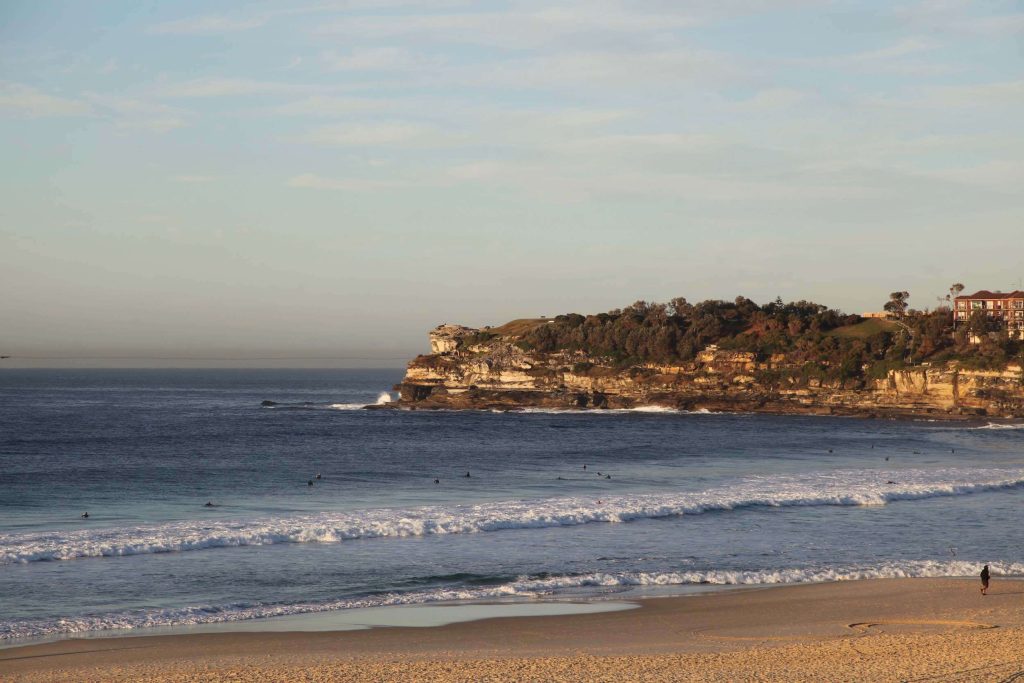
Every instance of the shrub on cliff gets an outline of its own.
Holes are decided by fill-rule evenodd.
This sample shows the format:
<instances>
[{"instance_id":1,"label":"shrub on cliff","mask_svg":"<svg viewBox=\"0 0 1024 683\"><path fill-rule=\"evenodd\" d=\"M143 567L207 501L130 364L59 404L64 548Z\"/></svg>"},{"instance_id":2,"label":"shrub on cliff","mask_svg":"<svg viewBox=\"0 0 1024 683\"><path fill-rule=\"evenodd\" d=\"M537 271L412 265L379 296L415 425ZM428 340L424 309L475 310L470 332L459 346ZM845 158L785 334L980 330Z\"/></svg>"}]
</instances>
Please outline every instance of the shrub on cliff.
<instances>
[{"instance_id":1,"label":"shrub on cliff","mask_svg":"<svg viewBox=\"0 0 1024 683\"><path fill-rule=\"evenodd\" d=\"M573 364L572 369L573 374L580 375L586 375L594 366L592 362L581 361Z\"/></svg>"},{"instance_id":2,"label":"shrub on cliff","mask_svg":"<svg viewBox=\"0 0 1024 683\"><path fill-rule=\"evenodd\" d=\"M590 354L610 357L621 363L627 361L670 363L691 360L709 344L717 344L723 348L754 352L758 358L796 350L799 340L807 341L814 356L823 333L857 319L819 305L803 301L786 304L778 300L763 307L743 296L732 302L711 300L692 305L676 298L670 305L639 301L623 309L590 316L571 314L559 316L549 324L537 327L523 335L522 341L543 353L583 350Z\"/></svg>"},{"instance_id":3,"label":"shrub on cliff","mask_svg":"<svg viewBox=\"0 0 1024 683\"><path fill-rule=\"evenodd\" d=\"M1004 336L993 339L988 334L988 320L977 315L954 336L949 310L926 313L908 310L898 325L868 325L860 318L809 301L784 302L779 298L762 306L742 296L732 301L710 300L692 304L680 296L667 304L639 301L624 308L593 315L565 314L525 332L515 341L521 349L545 353L583 351L592 359L600 357L619 369L642 363L673 364L690 362L711 343L724 350L747 351L763 362L776 355L783 355L788 363L815 367L814 377L802 372L802 380L817 379L830 382L861 383L906 363L959 358L976 367L1001 367L1020 352L1021 344ZM969 333L981 333L982 345L969 344Z\"/></svg>"}]
</instances>

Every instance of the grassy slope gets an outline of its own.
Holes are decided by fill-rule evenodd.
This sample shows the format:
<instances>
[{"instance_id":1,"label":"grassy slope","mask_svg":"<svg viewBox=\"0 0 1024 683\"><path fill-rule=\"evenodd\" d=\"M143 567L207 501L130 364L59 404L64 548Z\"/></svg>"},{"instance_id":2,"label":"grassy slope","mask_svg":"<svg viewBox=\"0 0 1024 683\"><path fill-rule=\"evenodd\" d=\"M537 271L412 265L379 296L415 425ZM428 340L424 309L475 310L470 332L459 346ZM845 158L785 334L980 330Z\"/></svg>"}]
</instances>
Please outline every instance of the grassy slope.
<instances>
[{"instance_id":1,"label":"grassy slope","mask_svg":"<svg viewBox=\"0 0 1024 683\"><path fill-rule=\"evenodd\" d=\"M520 337L536 327L547 323L549 319L516 319L498 327L491 328L488 332L499 335L513 337Z\"/></svg>"},{"instance_id":2,"label":"grassy slope","mask_svg":"<svg viewBox=\"0 0 1024 683\"><path fill-rule=\"evenodd\" d=\"M845 326L834 329L829 334L842 338L865 339L881 332L897 332L900 328L895 322L879 319L866 319L859 323Z\"/></svg>"}]
</instances>

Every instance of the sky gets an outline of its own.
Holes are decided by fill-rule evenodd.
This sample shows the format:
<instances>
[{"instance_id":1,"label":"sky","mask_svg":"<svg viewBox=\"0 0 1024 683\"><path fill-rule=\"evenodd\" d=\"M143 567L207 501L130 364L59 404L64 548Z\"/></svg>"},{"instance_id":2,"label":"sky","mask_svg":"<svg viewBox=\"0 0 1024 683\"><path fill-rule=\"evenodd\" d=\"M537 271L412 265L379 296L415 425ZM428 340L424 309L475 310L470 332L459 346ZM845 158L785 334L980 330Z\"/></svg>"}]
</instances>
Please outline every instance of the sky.
<instances>
[{"instance_id":1,"label":"sky","mask_svg":"<svg viewBox=\"0 0 1024 683\"><path fill-rule=\"evenodd\" d=\"M605 311L643 299L809 299L850 312L878 310L893 290L908 290L912 307L933 307L954 281L975 289L1013 290L1024 276L1024 6L1020 1L816 2L755 0L508 2L385 0L258 2L62 2L7 0L0 4L0 350L0 365L396 365L427 348L427 330L445 321L480 326L522 317Z\"/></svg>"}]
</instances>

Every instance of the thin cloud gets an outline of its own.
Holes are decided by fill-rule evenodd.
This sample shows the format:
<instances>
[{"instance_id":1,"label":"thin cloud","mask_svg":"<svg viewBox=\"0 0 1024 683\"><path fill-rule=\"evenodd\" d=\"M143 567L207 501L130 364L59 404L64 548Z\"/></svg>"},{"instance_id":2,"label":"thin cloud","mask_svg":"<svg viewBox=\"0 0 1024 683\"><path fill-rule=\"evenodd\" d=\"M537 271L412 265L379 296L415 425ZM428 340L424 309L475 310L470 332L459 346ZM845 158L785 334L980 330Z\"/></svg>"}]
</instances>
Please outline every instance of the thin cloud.
<instances>
[{"instance_id":1,"label":"thin cloud","mask_svg":"<svg viewBox=\"0 0 1024 683\"><path fill-rule=\"evenodd\" d=\"M374 11L399 9L405 7L428 7L433 8L466 5L465 1L455 0L347 0L340 2L324 2L308 5L300 5L249 15L201 15L162 22L149 27L148 32L155 34L184 35L214 35L236 33L262 28L276 18L281 17L326 13L346 13L354 11Z\"/></svg>"},{"instance_id":2,"label":"thin cloud","mask_svg":"<svg viewBox=\"0 0 1024 683\"><path fill-rule=\"evenodd\" d=\"M824 60L837 64L858 64L885 61L906 56L911 54L915 54L935 48L936 44L932 41L919 37L911 37L881 48L843 56L829 60Z\"/></svg>"},{"instance_id":3,"label":"thin cloud","mask_svg":"<svg viewBox=\"0 0 1024 683\"><path fill-rule=\"evenodd\" d=\"M209 15L169 21L154 25L149 29L149 33L162 34L200 35L231 33L250 30L264 26L270 18L269 14L247 17L231 17L220 15Z\"/></svg>"},{"instance_id":4,"label":"thin cloud","mask_svg":"<svg viewBox=\"0 0 1024 683\"><path fill-rule=\"evenodd\" d=\"M293 177L286 182L286 187L324 190L335 190L353 192L362 192L391 189L402 187L408 187L414 183L408 181L392 179L344 178L329 178L310 173L306 173Z\"/></svg>"},{"instance_id":5,"label":"thin cloud","mask_svg":"<svg viewBox=\"0 0 1024 683\"><path fill-rule=\"evenodd\" d=\"M806 102L811 98L811 94L805 91L789 88L768 88L757 92L752 96L736 103L731 106L738 109L754 111L784 110Z\"/></svg>"},{"instance_id":6,"label":"thin cloud","mask_svg":"<svg viewBox=\"0 0 1024 683\"><path fill-rule=\"evenodd\" d=\"M829 201L867 198L885 192L886 188L865 183L860 179L812 176L764 177L739 172L714 174L666 170L660 171L643 168L596 166L589 164L480 161L451 167L445 174L457 181L512 191L559 202L581 202L606 197L661 198L685 199L703 203L730 202L768 202L781 204L804 201Z\"/></svg>"},{"instance_id":7,"label":"thin cloud","mask_svg":"<svg viewBox=\"0 0 1024 683\"><path fill-rule=\"evenodd\" d=\"M28 85L10 82L1 82L0 87L0 111L5 111L17 115L31 118L50 117L84 116L92 114L92 108L86 103L80 100L67 98L50 94Z\"/></svg>"},{"instance_id":8,"label":"thin cloud","mask_svg":"<svg viewBox=\"0 0 1024 683\"><path fill-rule=\"evenodd\" d=\"M84 98L91 103L96 110L102 112L120 128L133 129L142 129L160 133L164 133L187 125L189 115L186 111L160 103L123 96L90 92L85 94Z\"/></svg>"},{"instance_id":9,"label":"thin cloud","mask_svg":"<svg viewBox=\"0 0 1024 683\"><path fill-rule=\"evenodd\" d=\"M929 86L914 88L896 95L877 95L863 98L862 104L887 108L938 109L951 108L1004 108L1020 110L1024 105L1024 80L1016 80L944 86Z\"/></svg>"},{"instance_id":10,"label":"thin cloud","mask_svg":"<svg viewBox=\"0 0 1024 683\"><path fill-rule=\"evenodd\" d=\"M1016 80L952 86L934 86L922 89L926 97L933 98L939 102L952 105L1014 105L1019 110L1024 104L1024 80Z\"/></svg>"},{"instance_id":11,"label":"thin cloud","mask_svg":"<svg viewBox=\"0 0 1024 683\"><path fill-rule=\"evenodd\" d=\"M440 76L438 84L443 84L519 90L588 90L615 87L633 90L650 88L667 89L689 84L710 84L720 88L723 84L743 82L750 79L757 67L742 68L728 55L711 51L679 47L670 49L635 51L566 51L451 69Z\"/></svg>"},{"instance_id":12,"label":"thin cloud","mask_svg":"<svg viewBox=\"0 0 1024 683\"><path fill-rule=\"evenodd\" d=\"M430 129L419 124L401 123L381 123L379 124L346 124L322 127L312 130L300 138L302 142L327 146L380 146L407 143L428 133Z\"/></svg>"},{"instance_id":13,"label":"thin cloud","mask_svg":"<svg viewBox=\"0 0 1024 683\"><path fill-rule=\"evenodd\" d=\"M992 160L981 164L926 172L927 176L963 184L1004 191L1009 191L1019 195L1020 188L1024 186L1024 162L1013 160Z\"/></svg>"},{"instance_id":14,"label":"thin cloud","mask_svg":"<svg viewBox=\"0 0 1024 683\"><path fill-rule=\"evenodd\" d=\"M915 4L907 6L899 6L892 14L917 30L936 35L1001 38L1024 32L1024 13L1015 12L978 16L971 11L985 5L967 2L938 2L934 0L923 0Z\"/></svg>"},{"instance_id":15,"label":"thin cloud","mask_svg":"<svg viewBox=\"0 0 1024 683\"><path fill-rule=\"evenodd\" d=\"M439 65L443 61L434 57L429 59L415 55L404 49L392 47L375 47L373 48L354 48L349 53L340 55L333 52L328 52L323 55L323 60L328 64L329 68L335 71L381 71L408 70L430 65Z\"/></svg>"},{"instance_id":16,"label":"thin cloud","mask_svg":"<svg viewBox=\"0 0 1024 683\"><path fill-rule=\"evenodd\" d=\"M207 98L309 92L324 89L320 86L238 78L205 77L177 83L162 84L156 88L155 93L160 97L176 99Z\"/></svg>"},{"instance_id":17,"label":"thin cloud","mask_svg":"<svg viewBox=\"0 0 1024 683\"><path fill-rule=\"evenodd\" d=\"M215 176L205 175L177 175L171 177L171 180L178 183L195 184L201 184L213 182L219 179Z\"/></svg>"},{"instance_id":18,"label":"thin cloud","mask_svg":"<svg viewBox=\"0 0 1024 683\"><path fill-rule=\"evenodd\" d=\"M1015 13L1017 14L1001 15L976 19L966 22L963 28L968 31L980 35L997 37L1024 33L1024 13Z\"/></svg>"},{"instance_id":19,"label":"thin cloud","mask_svg":"<svg viewBox=\"0 0 1024 683\"><path fill-rule=\"evenodd\" d=\"M666 7L660 12L642 12L634 9L629 11L597 3L586 3L564 8L546 8L536 11L484 11L456 13L367 16L350 16L340 21L325 24L317 29L317 33L375 40L400 38L438 44L476 44L490 47L523 48L563 44L567 38L586 41L588 37L664 32L692 27L700 23L695 17Z\"/></svg>"},{"instance_id":20,"label":"thin cloud","mask_svg":"<svg viewBox=\"0 0 1024 683\"><path fill-rule=\"evenodd\" d=\"M356 113L400 108L400 104L393 101L370 98L328 96L322 95L315 95L277 106L273 110L275 114L293 116L324 117L336 117Z\"/></svg>"},{"instance_id":21,"label":"thin cloud","mask_svg":"<svg viewBox=\"0 0 1024 683\"><path fill-rule=\"evenodd\" d=\"M964 69L961 65L915 59L943 46L933 39L917 36L909 36L891 44L868 50L836 55L817 55L793 59L784 59L779 61L779 65L794 65L806 68L815 68L858 71L863 72L886 72L911 76L940 75L960 72Z\"/></svg>"}]
</instances>

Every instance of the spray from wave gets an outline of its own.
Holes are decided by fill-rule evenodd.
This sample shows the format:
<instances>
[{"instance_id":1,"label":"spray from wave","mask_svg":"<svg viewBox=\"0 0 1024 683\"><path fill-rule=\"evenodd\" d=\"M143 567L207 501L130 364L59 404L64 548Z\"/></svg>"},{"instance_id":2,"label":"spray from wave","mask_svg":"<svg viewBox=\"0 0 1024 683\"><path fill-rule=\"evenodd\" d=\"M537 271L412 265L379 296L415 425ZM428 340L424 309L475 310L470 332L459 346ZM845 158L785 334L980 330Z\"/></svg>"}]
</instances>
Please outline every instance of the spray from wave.
<instances>
[{"instance_id":1,"label":"spray from wave","mask_svg":"<svg viewBox=\"0 0 1024 683\"><path fill-rule=\"evenodd\" d=\"M307 401L290 403L265 400L260 403L261 408L281 410L360 410L367 407L370 402L353 402L319 403ZM394 398L390 392L380 392L372 404L379 405L385 405L393 402Z\"/></svg>"}]
</instances>

